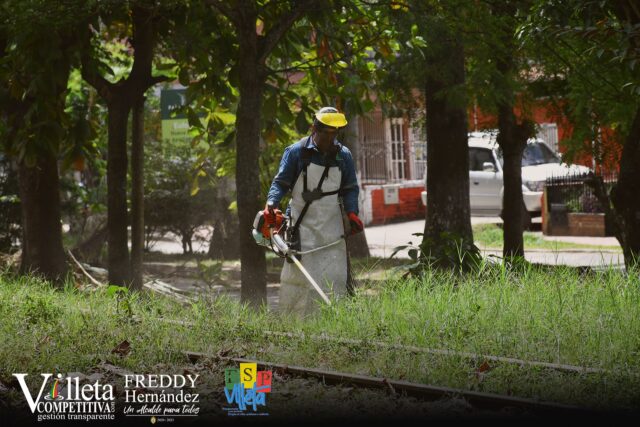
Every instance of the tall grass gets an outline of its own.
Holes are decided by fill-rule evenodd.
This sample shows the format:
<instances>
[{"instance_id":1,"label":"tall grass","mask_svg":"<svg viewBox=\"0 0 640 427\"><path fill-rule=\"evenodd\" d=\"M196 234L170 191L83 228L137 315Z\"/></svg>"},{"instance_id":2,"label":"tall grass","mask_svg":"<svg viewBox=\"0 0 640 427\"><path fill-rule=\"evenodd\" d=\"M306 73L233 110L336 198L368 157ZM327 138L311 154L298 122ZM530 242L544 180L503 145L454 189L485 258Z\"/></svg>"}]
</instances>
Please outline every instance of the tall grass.
<instances>
[{"instance_id":1,"label":"tall grass","mask_svg":"<svg viewBox=\"0 0 640 427\"><path fill-rule=\"evenodd\" d=\"M159 363L182 366L187 362L182 351L187 350L252 357L268 361L339 370L440 385L599 407L634 407L640 397L640 283L637 275L625 275L615 269L583 276L570 268L543 270L529 265L517 272L487 262L475 276L458 276L431 270L421 279L402 280L395 274L359 289L355 297L345 298L305 319L265 310L253 310L228 298L201 298L186 307L166 298L147 293L115 296L103 288L92 292L75 290L71 285L60 291L35 278L0 277L0 381L8 380L12 372L87 371L104 359L136 371L151 369ZM425 354L377 346L376 342L382 342L600 368L607 372L596 374L563 373L552 370L493 362L479 370L483 362L460 356ZM124 339L131 343L131 353L123 359L110 353ZM304 333L306 338L265 336L266 331ZM321 334L358 341L352 344L311 338ZM160 318L186 321L189 325L162 322Z\"/></svg>"}]
</instances>

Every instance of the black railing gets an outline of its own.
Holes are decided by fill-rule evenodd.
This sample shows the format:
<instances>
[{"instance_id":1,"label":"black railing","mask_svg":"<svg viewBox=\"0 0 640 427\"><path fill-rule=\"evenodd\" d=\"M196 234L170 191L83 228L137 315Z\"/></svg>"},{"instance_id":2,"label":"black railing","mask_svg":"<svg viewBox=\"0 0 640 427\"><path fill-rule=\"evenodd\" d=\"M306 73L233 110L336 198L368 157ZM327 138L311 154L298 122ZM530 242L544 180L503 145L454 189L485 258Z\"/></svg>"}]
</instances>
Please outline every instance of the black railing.
<instances>
[{"instance_id":1,"label":"black railing","mask_svg":"<svg viewBox=\"0 0 640 427\"><path fill-rule=\"evenodd\" d=\"M552 214L560 211L564 212L587 213L604 213L603 207L594 193L593 189L587 182L591 179L602 179L608 195L613 185L617 182L617 175L600 175L595 177L590 173L585 174L576 174L554 177L546 179L547 203L548 211Z\"/></svg>"}]
</instances>

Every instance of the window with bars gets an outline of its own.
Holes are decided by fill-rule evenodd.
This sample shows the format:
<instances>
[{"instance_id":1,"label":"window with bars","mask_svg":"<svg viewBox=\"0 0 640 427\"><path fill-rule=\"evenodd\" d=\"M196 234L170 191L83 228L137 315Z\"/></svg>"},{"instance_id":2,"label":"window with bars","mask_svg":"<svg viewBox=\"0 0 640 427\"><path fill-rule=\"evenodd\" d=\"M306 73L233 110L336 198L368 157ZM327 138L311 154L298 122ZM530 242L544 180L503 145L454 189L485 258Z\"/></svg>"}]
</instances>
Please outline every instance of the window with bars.
<instances>
[{"instance_id":1,"label":"window with bars","mask_svg":"<svg viewBox=\"0 0 640 427\"><path fill-rule=\"evenodd\" d=\"M426 169L426 156L427 152L426 137L424 127L417 123L413 123L405 118L385 118L381 112L373 112L370 117L361 119L359 123L359 136L360 140L359 155L359 166L363 184L375 184L406 180L423 180Z\"/></svg>"},{"instance_id":2,"label":"window with bars","mask_svg":"<svg viewBox=\"0 0 640 427\"><path fill-rule=\"evenodd\" d=\"M417 124L414 126L410 126L409 131L409 138L410 160L412 165L411 172L412 170L412 175L411 179L418 180L424 179L427 163L426 161L427 155L426 136L423 128Z\"/></svg>"},{"instance_id":3,"label":"window with bars","mask_svg":"<svg viewBox=\"0 0 640 427\"><path fill-rule=\"evenodd\" d=\"M386 128L385 121L381 112L373 112L368 117L359 119L359 136L360 140L359 155L360 156L359 165L362 181L365 184L383 184L387 182L388 176L388 167L387 156L388 148L386 142Z\"/></svg>"},{"instance_id":4,"label":"window with bars","mask_svg":"<svg viewBox=\"0 0 640 427\"><path fill-rule=\"evenodd\" d=\"M407 179L405 151L405 143L403 129L403 118L393 118L387 120L387 129L389 137L390 148L389 152L388 161L390 165L389 169L391 173L390 180L402 180Z\"/></svg>"}]
</instances>

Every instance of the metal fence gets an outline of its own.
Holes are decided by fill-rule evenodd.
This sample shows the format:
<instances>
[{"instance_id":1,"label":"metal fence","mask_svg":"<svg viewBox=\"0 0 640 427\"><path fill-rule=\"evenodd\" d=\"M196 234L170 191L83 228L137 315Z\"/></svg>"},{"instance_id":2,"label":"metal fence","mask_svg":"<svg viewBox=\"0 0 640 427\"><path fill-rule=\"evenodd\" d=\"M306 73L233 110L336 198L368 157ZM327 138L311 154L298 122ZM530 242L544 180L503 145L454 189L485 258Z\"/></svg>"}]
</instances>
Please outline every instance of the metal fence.
<instances>
[{"instance_id":1,"label":"metal fence","mask_svg":"<svg viewBox=\"0 0 640 427\"><path fill-rule=\"evenodd\" d=\"M545 183L547 192L547 207L549 212L603 213L604 209L598 200L591 186L587 184L587 179L594 179L593 174L575 174L564 176L548 178ZM602 179L605 185L605 188L608 194L612 187L617 181L617 176L612 174L608 175L595 176L596 179Z\"/></svg>"}]
</instances>

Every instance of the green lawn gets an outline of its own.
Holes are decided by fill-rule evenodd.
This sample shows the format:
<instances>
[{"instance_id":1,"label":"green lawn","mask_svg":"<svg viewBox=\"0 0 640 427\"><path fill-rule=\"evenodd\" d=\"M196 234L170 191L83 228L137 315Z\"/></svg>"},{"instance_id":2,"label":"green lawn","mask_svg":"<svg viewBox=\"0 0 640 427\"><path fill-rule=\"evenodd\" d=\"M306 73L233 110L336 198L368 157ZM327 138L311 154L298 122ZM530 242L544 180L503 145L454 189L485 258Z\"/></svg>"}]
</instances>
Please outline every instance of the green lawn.
<instances>
[{"instance_id":1,"label":"green lawn","mask_svg":"<svg viewBox=\"0 0 640 427\"><path fill-rule=\"evenodd\" d=\"M439 385L598 407L633 407L640 400L640 279L612 270L591 275L579 275L575 270L559 268L550 272L531 267L516 274L497 265L486 264L478 274L464 278L429 271L422 280L400 280L394 277L368 282L368 287L359 289L355 298L343 300L304 321L272 312L252 310L226 298L202 298L187 306L150 293L118 296L105 289L81 291L71 286L59 291L35 279L0 276L0 381L9 385L12 372L89 372L101 359L138 372L152 370L160 364L179 367L188 364L182 352L188 350L215 354L223 350L230 355ZM406 350L379 347L375 342L398 344L600 368L609 372L594 374L563 373L552 370L491 362L489 371L477 372L483 361L454 356L414 353ZM111 354L113 348L126 339L131 345L131 353L122 359ZM359 341L349 344L309 338L321 334ZM305 333L307 338L290 338L265 335L265 331ZM192 326L163 322L159 318L192 322Z\"/></svg>"},{"instance_id":2,"label":"green lawn","mask_svg":"<svg viewBox=\"0 0 640 427\"><path fill-rule=\"evenodd\" d=\"M530 249L546 249L551 250L574 249L589 249L612 250L621 250L619 246L611 246L591 245L556 241L544 240L539 233L528 232L524 232L523 237L525 250ZM484 248L501 249L503 246L503 229L496 224L477 224L473 226L474 240L476 244Z\"/></svg>"}]
</instances>

